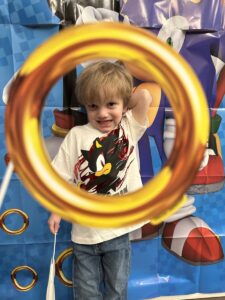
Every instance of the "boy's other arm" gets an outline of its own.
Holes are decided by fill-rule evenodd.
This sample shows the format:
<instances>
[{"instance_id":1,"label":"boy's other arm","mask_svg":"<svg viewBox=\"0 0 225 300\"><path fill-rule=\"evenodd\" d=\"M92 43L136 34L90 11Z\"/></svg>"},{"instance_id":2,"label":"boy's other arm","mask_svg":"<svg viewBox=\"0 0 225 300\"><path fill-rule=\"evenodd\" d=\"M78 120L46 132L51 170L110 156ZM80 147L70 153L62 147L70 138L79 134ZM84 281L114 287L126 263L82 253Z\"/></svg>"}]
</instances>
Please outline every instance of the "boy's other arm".
<instances>
[{"instance_id":1,"label":"boy's other arm","mask_svg":"<svg viewBox=\"0 0 225 300\"><path fill-rule=\"evenodd\" d=\"M137 122L141 124L141 125L145 125L146 123L147 118L147 114L149 110L149 108L152 102L152 97L150 93L147 89L140 89L134 91L131 97L131 100L129 104L128 109L131 109L132 111L133 116Z\"/></svg>"},{"instance_id":2,"label":"boy's other arm","mask_svg":"<svg viewBox=\"0 0 225 300\"><path fill-rule=\"evenodd\" d=\"M48 221L48 225L51 232L52 233L54 234L58 232L60 226L61 218L61 217L53 213L52 213L49 218Z\"/></svg>"}]
</instances>

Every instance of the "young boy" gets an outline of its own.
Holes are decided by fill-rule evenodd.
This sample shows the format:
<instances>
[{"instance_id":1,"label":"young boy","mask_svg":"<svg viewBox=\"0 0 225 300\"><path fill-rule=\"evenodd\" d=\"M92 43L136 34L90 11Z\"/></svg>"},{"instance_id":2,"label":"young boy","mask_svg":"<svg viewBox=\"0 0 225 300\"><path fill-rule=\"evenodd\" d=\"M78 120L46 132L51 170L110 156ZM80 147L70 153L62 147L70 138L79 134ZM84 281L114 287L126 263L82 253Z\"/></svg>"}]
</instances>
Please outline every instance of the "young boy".
<instances>
[{"instance_id":1,"label":"young boy","mask_svg":"<svg viewBox=\"0 0 225 300\"><path fill-rule=\"evenodd\" d=\"M147 127L147 114L151 101L151 96L147 90L142 90L132 93L133 87L132 76L122 64L101 61L87 67L78 78L76 88L76 94L80 103L86 107L89 124L72 128L65 138L57 154L52 163L57 172L66 180L91 193L99 193L108 195L121 194L134 191L142 187L142 185L136 153L136 146ZM130 267L130 251L129 232L141 227L143 223L123 228L101 229L88 227L73 223L72 230L72 240L74 244L74 254L73 277L74 299L78 300L103 299L126 299L128 278ZM53 234L58 231L61 218L52 213L48 222L50 230ZM102 282L104 283L104 288L99 289Z\"/></svg>"}]
</instances>

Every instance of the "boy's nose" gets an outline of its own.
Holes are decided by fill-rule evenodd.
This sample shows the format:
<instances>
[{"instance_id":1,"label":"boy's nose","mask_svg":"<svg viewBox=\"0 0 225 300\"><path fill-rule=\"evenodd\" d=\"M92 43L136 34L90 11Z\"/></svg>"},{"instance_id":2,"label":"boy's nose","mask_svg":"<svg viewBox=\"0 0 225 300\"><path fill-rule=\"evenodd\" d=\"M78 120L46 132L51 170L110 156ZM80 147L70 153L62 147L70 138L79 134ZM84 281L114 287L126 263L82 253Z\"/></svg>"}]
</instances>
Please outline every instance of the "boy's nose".
<instances>
[{"instance_id":1,"label":"boy's nose","mask_svg":"<svg viewBox=\"0 0 225 300\"><path fill-rule=\"evenodd\" d=\"M107 116L107 112L108 114L107 109L108 108L102 107L100 109L99 107L98 114L99 117L103 117Z\"/></svg>"}]
</instances>

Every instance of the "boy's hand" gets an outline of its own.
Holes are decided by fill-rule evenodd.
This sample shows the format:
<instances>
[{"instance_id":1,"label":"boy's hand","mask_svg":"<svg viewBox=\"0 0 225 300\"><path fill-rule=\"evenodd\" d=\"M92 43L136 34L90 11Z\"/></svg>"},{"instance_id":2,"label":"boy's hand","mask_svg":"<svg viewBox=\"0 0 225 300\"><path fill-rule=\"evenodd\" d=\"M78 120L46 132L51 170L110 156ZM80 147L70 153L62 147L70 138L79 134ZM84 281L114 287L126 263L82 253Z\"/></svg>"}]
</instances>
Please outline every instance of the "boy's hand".
<instances>
[{"instance_id":1,"label":"boy's hand","mask_svg":"<svg viewBox=\"0 0 225 300\"><path fill-rule=\"evenodd\" d=\"M53 213L52 213L48 220L48 225L51 232L52 233L54 234L58 232L60 226L61 218L61 217Z\"/></svg>"}]
</instances>

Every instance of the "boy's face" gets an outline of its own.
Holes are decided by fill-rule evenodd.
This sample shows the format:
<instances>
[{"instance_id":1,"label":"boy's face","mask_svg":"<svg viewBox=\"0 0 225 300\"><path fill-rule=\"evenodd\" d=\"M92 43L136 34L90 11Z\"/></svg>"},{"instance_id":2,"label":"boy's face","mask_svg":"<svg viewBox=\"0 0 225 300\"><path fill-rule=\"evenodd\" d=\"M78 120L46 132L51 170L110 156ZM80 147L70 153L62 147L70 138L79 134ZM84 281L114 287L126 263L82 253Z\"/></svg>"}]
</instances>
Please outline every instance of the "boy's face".
<instances>
[{"instance_id":1,"label":"boy's face","mask_svg":"<svg viewBox=\"0 0 225 300\"><path fill-rule=\"evenodd\" d=\"M117 127L121 120L124 112L126 111L126 108L124 107L123 100L119 98L115 98L112 100L108 100L103 103L98 103L92 102L86 105L85 106L90 124L96 129L103 133L108 133Z\"/></svg>"}]
</instances>

